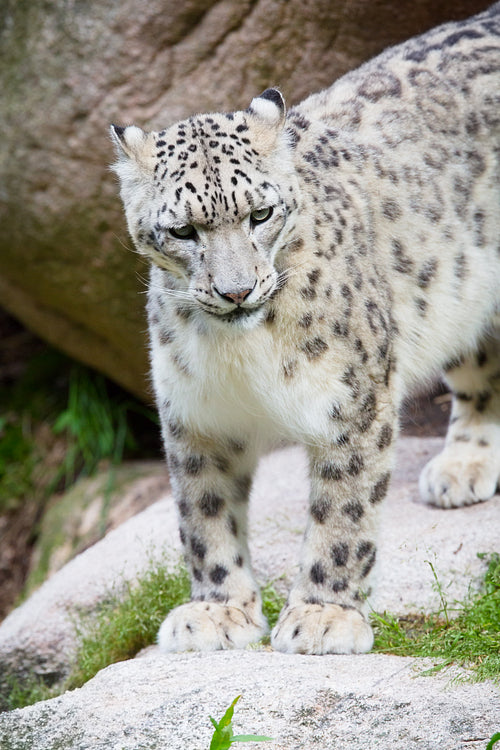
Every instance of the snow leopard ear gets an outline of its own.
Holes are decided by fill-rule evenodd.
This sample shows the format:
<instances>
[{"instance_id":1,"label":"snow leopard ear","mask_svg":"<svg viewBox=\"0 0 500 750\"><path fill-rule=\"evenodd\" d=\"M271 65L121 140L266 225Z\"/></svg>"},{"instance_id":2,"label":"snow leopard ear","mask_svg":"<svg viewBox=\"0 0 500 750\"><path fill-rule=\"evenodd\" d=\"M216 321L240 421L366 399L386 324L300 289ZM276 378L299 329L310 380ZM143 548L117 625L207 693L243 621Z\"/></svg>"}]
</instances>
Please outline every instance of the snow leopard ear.
<instances>
[{"instance_id":1,"label":"snow leopard ear","mask_svg":"<svg viewBox=\"0 0 500 750\"><path fill-rule=\"evenodd\" d=\"M284 124L286 113L286 107L284 98L280 91L276 88L268 88L259 96L254 98L251 103L248 111L253 114L265 122L268 126L276 129Z\"/></svg>"},{"instance_id":2,"label":"snow leopard ear","mask_svg":"<svg viewBox=\"0 0 500 750\"><path fill-rule=\"evenodd\" d=\"M140 161L140 156L144 149L148 135L140 128L136 126L121 127L114 125L110 125L110 132L112 139L117 149L118 156L125 156Z\"/></svg>"}]
</instances>

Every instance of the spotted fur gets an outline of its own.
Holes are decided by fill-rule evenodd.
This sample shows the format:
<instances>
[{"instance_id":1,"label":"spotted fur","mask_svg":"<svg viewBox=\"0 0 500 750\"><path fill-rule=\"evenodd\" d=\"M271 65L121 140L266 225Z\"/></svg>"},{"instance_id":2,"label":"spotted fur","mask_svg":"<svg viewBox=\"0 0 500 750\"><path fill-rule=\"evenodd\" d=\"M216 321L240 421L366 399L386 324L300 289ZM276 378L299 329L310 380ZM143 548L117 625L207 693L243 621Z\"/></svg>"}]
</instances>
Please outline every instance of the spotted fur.
<instances>
[{"instance_id":1,"label":"spotted fur","mask_svg":"<svg viewBox=\"0 0 500 750\"><path fill-rule=\"evenodd\" d=\"M146 133L135 126L111 129L119 151L118 172L130 232L138 250L152 261L148 306L153 378L180 524L180 533L192 579L192 601L169 614L158 639L163 650L235 648L259 638L266 629L247 544L247 505L256 463L263 452L282 439L303 443L309 453L311 498L299 572L271 640L276 649L312 653L367 651L373 642L364 604L377 555L377 514L389 486L401 400L411 387L443 371L453 393L453 412L444 450L424 470L419 485L425 501L450 508L488 499L497 489L500 467L500 3L469 21L446 25L392 49L285 113L284 99L276 89L267 90L244 111L195 116L158 132Z\"/></svg>"}]
</instances>

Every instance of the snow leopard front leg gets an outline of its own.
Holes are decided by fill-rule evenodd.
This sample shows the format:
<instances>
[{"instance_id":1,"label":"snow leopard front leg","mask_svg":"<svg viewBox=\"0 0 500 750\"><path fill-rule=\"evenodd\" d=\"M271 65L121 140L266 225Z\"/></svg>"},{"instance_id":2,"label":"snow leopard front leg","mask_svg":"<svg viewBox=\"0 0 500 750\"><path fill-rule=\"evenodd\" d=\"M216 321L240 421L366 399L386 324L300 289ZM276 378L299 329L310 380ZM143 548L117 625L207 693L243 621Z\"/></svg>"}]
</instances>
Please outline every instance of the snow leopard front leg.
<instances>
[{"instance_id":1,"label":"snow leopard front leg","mask_svg":"<svg viewBox=\"0 0 500 750\"><path fill-rule=\"evenodd\" d=\"M272 634L272 646L279 650L292 653L356 653L369 651L373 643L372 630L366 618L366 596L369 592L369 578L376 560L378 516L381 503L387 493L393 462L393 444L397 430L396 409L391 407L388 395L374 390L359 398L357 415L341 427L341 419L337 420L340 431L332 444L318 444L309 449L311 486L310 513L304 539L299 573L291 589L287 603Z\"/></svg>"},{"instance_id":2,"label":"snow leopard front leg","mask_svg":"<svg viewBox=\"0 0 500 750\"><path fill-rule=\"evenodd\" d=\"M252 573L247 542L247 515L248 499L255 462L243 442L229 438L217 440L197 436L178 421L171 418L162 421L169 467L178 510L180 535L186 561L191 577L191 601L171 611L160 628L157 640L162 651L210 650L240 648L260 638L267 630L267 623L262 614L260 592Z\"/></svg>"}]
</instances>

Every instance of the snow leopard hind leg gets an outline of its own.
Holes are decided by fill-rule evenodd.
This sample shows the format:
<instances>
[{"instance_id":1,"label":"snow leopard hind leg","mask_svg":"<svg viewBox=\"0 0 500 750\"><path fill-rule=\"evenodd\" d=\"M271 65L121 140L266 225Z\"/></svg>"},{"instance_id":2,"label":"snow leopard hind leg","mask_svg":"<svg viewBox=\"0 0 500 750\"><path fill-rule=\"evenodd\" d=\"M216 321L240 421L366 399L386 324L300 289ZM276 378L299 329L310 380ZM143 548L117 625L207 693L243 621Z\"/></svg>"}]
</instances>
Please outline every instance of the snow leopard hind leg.
<instances>
[{"instance_id":1,"label":"snow leopard hind leg","mask_svg":"<svg viewBox=\"0 0 500 750\"><path fill-rule=\"evenodd\" d=\"M421 496L427 503L444 508L455 508L481 502L490 499L499 487L500 475L500 327L497 326L488 336L484 337L476 352L457 361L450 362L446 369L445 378L452 392L452 408L449 426L443 450L427 464L421 474L419 484Z\"/></svg>"}]
</instances>

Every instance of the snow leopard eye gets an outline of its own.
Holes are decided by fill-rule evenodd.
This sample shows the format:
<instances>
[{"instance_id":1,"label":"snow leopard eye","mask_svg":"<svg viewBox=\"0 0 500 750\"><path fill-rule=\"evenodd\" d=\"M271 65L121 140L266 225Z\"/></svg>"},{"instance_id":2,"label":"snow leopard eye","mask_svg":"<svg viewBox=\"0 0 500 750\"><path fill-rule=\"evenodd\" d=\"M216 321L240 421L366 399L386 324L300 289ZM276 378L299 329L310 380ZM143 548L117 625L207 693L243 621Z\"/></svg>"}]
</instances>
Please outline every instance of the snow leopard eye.
<instances>
[{"instance_id":1,"label":"snow leopard eye","mask_svg":"<svg viewBox=\"0 0 500 750\"><path fill-rule=\"evenodd\" d=\"M196 239L197 235L195 228L191 225L187 225L175 228L170 228L169 231L170 235L176 239L185 240L189 240Z\"/></svg>"},{"instance_id":2,"label":"snow leopard eye","mask_svg":"<svg viewBox=\"0 0 500 750\"><path fill-rule=\"evenodd\" d=\"M264 208L258 209L251 212L250 217L252 225L254 225L265 222L272 216L273 212L273 207L266 207Z\"/></svg>"}]
</instances>

